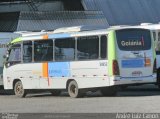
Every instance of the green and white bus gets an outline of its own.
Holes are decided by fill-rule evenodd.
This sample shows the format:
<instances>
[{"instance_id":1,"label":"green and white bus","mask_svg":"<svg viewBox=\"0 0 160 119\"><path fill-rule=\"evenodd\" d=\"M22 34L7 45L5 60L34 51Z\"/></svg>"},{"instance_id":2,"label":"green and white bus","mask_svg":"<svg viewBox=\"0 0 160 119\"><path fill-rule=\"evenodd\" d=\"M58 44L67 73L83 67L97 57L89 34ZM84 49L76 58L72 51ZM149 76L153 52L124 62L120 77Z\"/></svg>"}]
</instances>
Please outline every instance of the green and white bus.
<instances>
[{"instance_id":1,"label":"green and white bus","mask_svg":"<svg viewBox=\"0 0 160 119\"><path fill-rule=\"evenodd\" d=\"M36 90L46 90L50 91L54 95L59 95L62 90L67 90L70 96L75 98L84 96L85 92L90 91L100 90L103 95L115 95L117 91L117 87L123 85L145 84L148 83L156 83L156 57L154 47L153 39L150 31L146 29L138 28L120 28L109 30L105 29L82 31L77 27L78 30L69 28L64 30L59 30L41 35L33 36L21 37L16 39L11 42L8 48L8 52L3 72L4 78L4 89L13 89L16 95L20 97L25 97L27 93Z\"/></svg>"},{"instance_id":2,"label":"green and white bus","mask_svg":"<svg viewBox=\"0 0 160 119\"><path fill-rule=\"evenodd\" d=\"M155 43L156 56L156 60L157 72L157 84L160 89L160 24L145 23L141 23L141 25L135 27L148 29L152 32Z\"/></svg>"}]
</instances>

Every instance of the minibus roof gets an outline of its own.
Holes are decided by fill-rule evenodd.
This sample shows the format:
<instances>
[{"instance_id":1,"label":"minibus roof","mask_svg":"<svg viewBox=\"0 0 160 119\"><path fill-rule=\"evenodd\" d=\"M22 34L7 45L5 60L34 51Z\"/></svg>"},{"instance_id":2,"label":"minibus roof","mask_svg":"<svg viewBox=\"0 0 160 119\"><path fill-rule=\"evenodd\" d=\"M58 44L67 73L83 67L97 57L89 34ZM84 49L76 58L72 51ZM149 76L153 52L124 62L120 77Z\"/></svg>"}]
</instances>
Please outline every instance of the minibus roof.
<instances>
[{"instance_id":1,"label":"minibus roof","mask_svg":"<svg viewBox=\"0 0 160 119\"><path fill-rule=\"evenodd\" d=\"M32 32L26 32L22 33L22 37L20 37L16 39L15 39L10 43L16 43L16 42L32 40L49 39L55 39L75 37L85 36L98 35L105 35L105 34L107 35L110 31L117 30L126 29L135 28L146 29L146 28L135 26L113 26L107 29L101 29L97 28L95 31L95 29L91 30L90 29L82 30L80 26L76 26L74 27L67 27L56 29L58 30L50 31Z\"/></svg>"}]
</instances>

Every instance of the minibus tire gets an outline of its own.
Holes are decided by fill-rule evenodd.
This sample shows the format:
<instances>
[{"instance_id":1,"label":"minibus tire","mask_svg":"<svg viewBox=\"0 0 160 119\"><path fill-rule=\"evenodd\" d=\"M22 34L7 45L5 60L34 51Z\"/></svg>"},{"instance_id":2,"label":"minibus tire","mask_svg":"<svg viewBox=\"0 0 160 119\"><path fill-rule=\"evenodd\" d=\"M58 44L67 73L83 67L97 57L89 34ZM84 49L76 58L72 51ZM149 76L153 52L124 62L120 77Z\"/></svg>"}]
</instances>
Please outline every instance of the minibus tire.
<instances>
[{"instance_id":1,"label":"minibus tire","mask_svg":"<svg viewBox=\"0 0 160 119\"><path fill-rule=\"evenodd\" d=\"M78 98L83 97L85 92L84 92L80 89L78 89L78 85L76 81L72 80L73 81L69 82L68 87L68 92L70 97L74 98Z\"/></svg>"},{"instance_id":2,"label":"minibus tire","mask_svg":"<svg viewBox=\"0 0 160 119\"><path fill-rule=\"evenodd\" d=\"M103 88L100 90L103 96L115 96L117 93L117 88L113 87L106 87L108 88Z\"/></svg>"},{"instance_id":3,"label":"minibus tire","mask_svg":"<svg viewBox=\"0 0 160 119\"><path fill-rule=\"evenodd\" d=\"M14 92L16 96L21 98L25 97L27 93L26 94L26 90L24 90L23 85L21 81L17 81L14 86Z\"/></svg>"},{"instance_id":4,"label":"minibus tire","mask_svg":"<svg viewBox=\"0 0 160 119\"><path fill-rule=\"evenodd\" d=\"M160 90L160 69L158 69L157 72L157 83L156 84Z\"/></svg>"},{"instance_id":5,"label":"minibus tire","mask_svg":"<svg viewBox=\"0 0 160 119\"><path fill-rule=\"evenodd\" d=\"M157 72L157 85L160 90L160 69L158 69Z\"/></svg>"},{"instance_id":6,"label":"minibus tire","mask_svg":"<svg viewBox=\"0 0 160 119\"><path fill-rule=\"evenodd\" d=\"M53 95L51 96L59 96L61 94L61 90L52 90L49 92Z\"/></svg>"}]
</instances>

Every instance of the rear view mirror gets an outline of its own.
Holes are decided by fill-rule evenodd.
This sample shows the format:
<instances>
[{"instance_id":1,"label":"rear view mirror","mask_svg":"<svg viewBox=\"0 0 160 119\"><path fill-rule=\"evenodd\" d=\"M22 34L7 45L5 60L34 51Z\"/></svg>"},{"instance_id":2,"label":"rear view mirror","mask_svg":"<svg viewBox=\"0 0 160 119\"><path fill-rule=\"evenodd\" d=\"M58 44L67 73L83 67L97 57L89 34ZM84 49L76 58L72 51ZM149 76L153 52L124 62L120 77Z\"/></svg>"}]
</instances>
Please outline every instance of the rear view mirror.
<instances>
[{"instance_id":1,"label":"rear view mirror","mask_svg":"<svg viewBox=\"0 0 160 119\"><path fill-rule=\"evenodd\" d=\"M6 58L8 57L5 55L3 55L4 60Z\"/></svg>"},{"instance_id":2,"label":"rear view mirror","mask_svg":"<svg viewBox=\"0 0 160 119\"><path fill-rule=\"evenodd\" d=\"M4 60L5 59L9 57L9 55L7 54L5 55L3 55Z\"/></svg>"}]
</instances>

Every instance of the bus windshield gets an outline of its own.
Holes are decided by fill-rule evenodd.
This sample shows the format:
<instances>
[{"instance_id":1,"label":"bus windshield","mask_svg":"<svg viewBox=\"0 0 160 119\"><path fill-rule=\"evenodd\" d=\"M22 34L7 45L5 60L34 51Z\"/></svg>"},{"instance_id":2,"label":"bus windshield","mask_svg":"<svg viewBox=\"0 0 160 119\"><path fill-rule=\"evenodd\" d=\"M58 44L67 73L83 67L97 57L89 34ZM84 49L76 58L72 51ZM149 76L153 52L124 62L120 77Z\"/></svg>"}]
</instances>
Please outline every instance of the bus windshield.
<instances>
[{"instance_id":1,"label":"bus windshield","mask_svg":"<svg viewBox=\"0 0 160 119\"><path fill-rule=\"evenodd\" d=\"M136 51L141 50L149 50L151 47L151 35L149 30L141 29L121 29L123 30L118 30L116 31L117 43L120 50L129 51L138 50Z\"/></svg>"}]
</instances>

